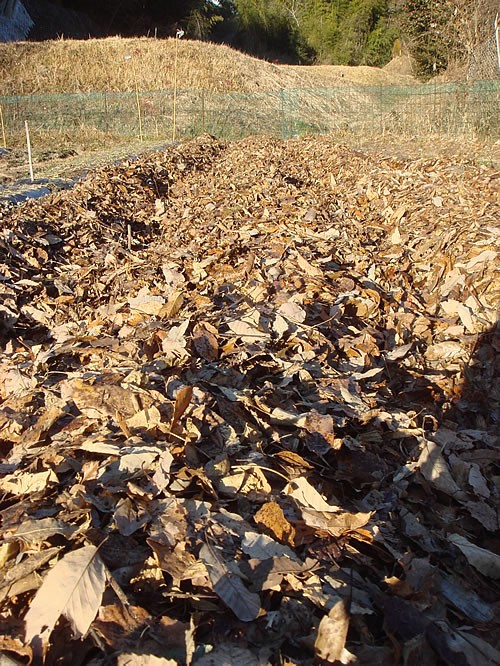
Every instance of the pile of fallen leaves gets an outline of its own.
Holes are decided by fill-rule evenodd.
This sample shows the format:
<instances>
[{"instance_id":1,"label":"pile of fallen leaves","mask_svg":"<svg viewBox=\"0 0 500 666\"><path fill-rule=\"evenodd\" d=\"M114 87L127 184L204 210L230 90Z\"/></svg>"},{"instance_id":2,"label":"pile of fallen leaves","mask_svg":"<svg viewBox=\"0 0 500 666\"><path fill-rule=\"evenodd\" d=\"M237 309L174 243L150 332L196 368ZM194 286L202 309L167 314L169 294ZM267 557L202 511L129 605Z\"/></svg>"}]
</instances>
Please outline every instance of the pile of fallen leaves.
<instances>
[{"instance_id":1,"label":"pile of fallen leaves","mask_svg":"<svg viewBox=\"0 0 500 666\"><path fill-rule=\"evenodd\" d=\"M498 517L499 338L496 321L499 298L499 172L462 160L413 161L361 154L322 138L281 141L256 138L228 144L205 138L94 172L70 190L3 211L0 238L1 319L0 412L1 451L0 648L10 663L157 665L358 664L488 665L500 663Z\"/></svg>"}]
</instances>

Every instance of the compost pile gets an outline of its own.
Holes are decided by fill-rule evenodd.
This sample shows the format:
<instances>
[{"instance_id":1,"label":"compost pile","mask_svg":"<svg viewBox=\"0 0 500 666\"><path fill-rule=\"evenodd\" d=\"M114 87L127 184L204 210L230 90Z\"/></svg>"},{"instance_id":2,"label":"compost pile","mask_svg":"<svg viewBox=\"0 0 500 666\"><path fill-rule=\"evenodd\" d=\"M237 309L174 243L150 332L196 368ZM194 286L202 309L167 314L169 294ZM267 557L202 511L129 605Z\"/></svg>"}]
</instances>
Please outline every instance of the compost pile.
<instances>
[{"instance_id":1,"label":"compost pile","mask_svg":"<svg viewBox=\"0 0 500 666\"><path fill-rule=\"evenodd\" d=\"M322 137L283 142L262 137L226 144L206 137L96 171L71 189L3 211L1 227L1 440L0 649L15 663L111 664L367 664L485 665L499 663L498 431L500 408L497 314L499 302L499 172L461 160L405 160L356 152Z\"/></svg>"}]
</instances>

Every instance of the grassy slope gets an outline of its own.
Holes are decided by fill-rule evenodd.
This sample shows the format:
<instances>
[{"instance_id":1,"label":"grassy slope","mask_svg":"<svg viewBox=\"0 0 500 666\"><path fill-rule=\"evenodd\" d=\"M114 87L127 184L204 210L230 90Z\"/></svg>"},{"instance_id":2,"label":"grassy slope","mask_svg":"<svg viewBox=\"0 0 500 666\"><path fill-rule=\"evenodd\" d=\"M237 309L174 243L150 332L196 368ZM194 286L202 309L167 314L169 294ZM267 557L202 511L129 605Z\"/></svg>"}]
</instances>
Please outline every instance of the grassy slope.
<instances>
[{"instance_id":1,"label":"grassy slope","mask_svg":"<svg viewBox=\"0 0 500 666\"><path fill-rule=\"evenodd\" d=\"M145 38L125 39L115 37L99 40L61 40L38 43L16 43L0 44L0 95L103 91L129 91L134 89L136 80L141 91L173 88L176 43L174 39L158 40ZM350 82L387 85L391 84L416 83L411 77L390 73L381 69L369 67L301 67L277 65L250 57L226 46L190 40L177 41L178 54L177 78L179 88L202 88L213 91L234 91L249 92L337 85Z\"/></svg>"}]
</instances>

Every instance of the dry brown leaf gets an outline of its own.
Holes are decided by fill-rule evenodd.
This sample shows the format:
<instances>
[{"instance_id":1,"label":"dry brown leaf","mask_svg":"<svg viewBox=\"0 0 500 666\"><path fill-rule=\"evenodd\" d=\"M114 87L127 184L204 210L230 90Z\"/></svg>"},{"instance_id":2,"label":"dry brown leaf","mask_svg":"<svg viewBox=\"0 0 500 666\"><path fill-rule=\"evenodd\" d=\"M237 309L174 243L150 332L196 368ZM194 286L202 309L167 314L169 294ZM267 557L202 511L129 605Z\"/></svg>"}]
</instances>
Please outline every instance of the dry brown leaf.
<instances>
[{"instance_id":1,"label":"dry brown leaf","mask_svg":"<svg viewBox=\"0 0 500 666\"><path fill-rule=\"evenodd\" d=\"M258 466L249 466L241 471L235 470L232 474L228 474L217 481L217 487L220 492L231 495L241 494L251 498L267 496L272 491L271 487L264 474Z\"/></svg>"},{"instance_id":2,"label":"dry brown leaf","mask_svg":"<svg viewBox=\"0 0 500 666\"><path fill-rule=\"evenodd\" d=\"M371 517L371 513L354 513L344 512L339 510L338 513L329 513L317 511L305 507L301 509L302 517L307 526L326 531L333 536L338 537L359 529L367 524Z\"/></svg>"},{"instance_id":3,"label":"dry brown leaf","mask_svg":"<svg viewBox=\"0 0 500 666\"><path fill-rule=\"evenodd\" d=\"M64 413L64 410L58 405L54 404L49 407L38 419L35 425L26 432L23 436L23 442L25 446L32 446L39 443L45 436L50 429Z\"/></svg>"},{"instance_id":4,"label":"dry brown leaf","mask_svg":"<svg viewBox=\"0 0 500 666\"><path fill-rule=\"evenodd\" d=\"M174 317L181 309L183 305L184 301L184 296L182 292L176 291L170 295L166 304L162 306L158 313L158 317L161 319L166 319Z\"/></svg>"},{"instance_id":5,"label":"dry brown leaf","mask_svg":"<svg viewBox=\"0 0 500 666\"><path fill-rule=\"evenodd\" d=\"M145 525L149 521L151 517L146 511L135 506L129 498L122 498L117 505L113 516L117 528L120 533L125 536L129 536Z\"/></svg>"},{"instance_id":6,"label":"dry brown leaf","mask_svg":"<svg viewBox=\"0 0 500 666\"><path fill-rule=\"evenodd\" d=\"M285 517L281 507L275 502L266 502L254 515L254 522L269 531L274 538L283 543L293 545L295 531L293 527Z\"/></svg>"},{"instance_id":7,"label":"dry brown leaf","mask_svg":"<svg viewBox=\"0 0 500 666\"><path fill-rule=\"evenodd\" d=\"M165 302L164 298L158 295L153 295L149 293L149 289L147 287L143 287L139 292L136 297L129 299L129 304L132 311L140 312L142 314L153 315L158 316L164 306Z\"/></svg>"},{"instance_id":8,"label":"dry brown leaf","mask_svg":"<svg viewBox=\"0 0 500 666\"><path fill-rule=\"evenodd\" d=\"M218 348L217 329L208 323L198 323L193 330L193 344L199 356L210 362L215 361L218 357Z\"/></svg>"},{"instance_id":9,"label":"dry brown leaf","mask_svg":"<svg viewBox=\"0 0 500 666\"><path fill-rule=\"evenodd\" d=\"M328 615L323 617L320 623L314 646L316 657L330 663L334 663L340 659L345 645L349 626L349 617L346 611L344 601L339 600L328 613Z\"/></svg>"},{"instance_id":10,"label":"dry brown leaf","mask_svg":"<svg viewBox=\"0 0 500 666\"><path fill-rule=\"evenodd\" d=\"M310 277L320 277L324 274L320 269L313 265L302 256L301 254L297 253L297 262L299 266L304 272L304 273Z\"/></svg>"},{"instance_id":11,"label":"dry brown leaf","mask_svg":"<svg viewBox=\"0 0 500 666\"><path fill-rule=\"evenodd\" d=\"M426 480L443 492L458 499L466 497L454 480L446 463L441 453L441 448L438 444L429 441L425 443L423 450L417 462L417 466Z\"/></svg>"},{"instance_id":12,"label":"dry brown leaf","mask_svg":"<svg viewBox=\"0 0 500 666\"><path fill-rule=\"evenodd\" d=\"M189 406L193 395L193 386L184 386L179 389L176 395L174 410L173 417L172 415L171 429L173 429L178 423Z\"/></svg>"},{"instance_id":13,"label":"dry brown leaf","mask_svg":"<svg viewBox=\"0 0 500 666\"><path fill-rule=\"evenodd\" d=\"M0 488L3 492L10 493L14 495L24 495L39 492L45 490L49 484L58 483L58 478L52 469L47 471L30 474L31 473L21 473L17 472L13 474L6 474L0 481Z\"/></svg>"},{"instance_id":14,"label":"dry brown leaf","mask_svg":"<svg viewBox=\"0 0 500 666\"><path fill-rule=\"evenodd\" d=\"M204 544L200 551L200 557L207 569L214 591L242 622L249 622L254 620L263 612L261 608L259 595L249 592L249 591L238 576L230 572L225 564L213 551L207 544Z\"/></svg>"},{"instance_id":15,"label":"dry brown leaf","mask_svg":"<svg viewBox=\"0 0 500 666\"><path fill-rule=\"evenodd\" d=\"M448 535L448 540L456 546L463 554L471 565L479 571L485 576L496 579L500 579L500 556L483 548L477 546L463 536L458 534Z\"/></svg>"},{"instance_id":16,"label":"dry brown leaf","mask_svg":"<svg viewBox=\"0 0 500 666\"><path fill-rule=\"evenodd\" d=\"M46 574L40 589L35 596L25 617L25 641L30 644L34 639L40 639L43 643L47 641L57 622L62 615L69 621L76 637L84 636L88 630L99 609L106 584L106 570L95 546L85 546L66 555Z\"/></svg>"},{"instance_id":17,"label":"dry brown leaf","mask_svg":"<svg viewBox=\"0 0 500 666\"><path fill-rule=\"evenodd\" d=\"M140 404L133 392L119 385L106 382L105 380L92 384L79 379L74 379L63 384L62 394L64 398L72 399L78 409L89 418L99 419L109 417L114 418L117 413L126 419L134 416L140 409Z\"/></svg>"}]
</instances>

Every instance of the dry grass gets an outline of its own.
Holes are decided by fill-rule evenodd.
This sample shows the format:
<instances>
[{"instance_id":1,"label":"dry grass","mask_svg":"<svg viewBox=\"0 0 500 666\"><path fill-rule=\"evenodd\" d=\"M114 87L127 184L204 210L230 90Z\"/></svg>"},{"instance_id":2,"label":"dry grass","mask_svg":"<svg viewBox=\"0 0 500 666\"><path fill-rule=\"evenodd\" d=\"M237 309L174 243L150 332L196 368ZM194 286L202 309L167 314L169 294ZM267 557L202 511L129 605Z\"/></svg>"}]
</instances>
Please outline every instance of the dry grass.
<instances>
[{"instance_id":1,"label":"dry grass","mask_svg":"<svg viewBox=\"0 0 500 666\"><path fill-rule=\"evenodd\" d=\"M134 90L136 81L140 91L171 89L174 85L175 39L158 40L147 38L126 39L114 37L100 40L61 40L39 43L24 42L0 44L0 95L27 95L32 94L106 91L115 92ZM306 67L278 65L256 59L223 45L181 39L177 44L178 52L178 81L181 88L203 89L216 92L236 91L241 92L275 91L285 88L302 88L339 85L343 82L368 83L374 85L398 85L416 81L410 77L371 67L316 66Z\"/></svg>"},{"instance_id":2,"label":"dry grass","mask_svg":"<svg viewBox=\"0 0 500 666\"><path fill-rule=\"evenodd\" d=\"M424 93L428 89L409 75L406 62L395 62L385 68L330 66L283 66L256 59L225 46L187 40L172 40L106 38L86 41L62 40L40 43L18 43L0 44L0 96L26 95L26 101L4 106L9 148L19 148L19 161L14 150L11 159L0 159L0 181L7 182L26 174L26 164L23 155L25 118L29 118L37 176L50 178L69 174L78 175L87 167L163 144L172 138L172 93L148 92L173 89L175 49L178 49L177 67L178 95L177 138L187 138L204 130L221 137L237 138L251 132L278 136L289 136L318 132L330 132L335 140L368 150L370 146L399 146L396 153L433 155L440 151L468 154L478 160L498 164L498 144L491 133L489 141L479 140L472 125L468 136L447 137L437 136L439 114L426 96L416 102L412 96L395 100L389 104L384 100L385 93L392 95L391 86L412 86ZM117 98L116 107L104 112L92 97L29 99L33 95L71 93L118 93L135 91L139 90L145 142L134 142L138 136L135 94ZM387 86L380 93L368 86ZM16 118L12 113L13 104L16 108ZM99 122L105 114L107 123Z\"/></svg>"},{"instance_id":3,"label":"dry grass","mask_svg":"<svg viewBox=\"0 0 500 666\"><path fill-rule=\"evenodd\" d=\"M342 82L376 86L395 85L415 85L418 83L414 77L405 72L403 73L396 68L392 70L387 66L382 69L374 67L362 66L323 65L307 66L295 66L282 66L282 69L294 73L301 75L305 74L310 81L311 85L325 87L334 85L336 86L342 84Z\"/></svg>"}]
</instances>

